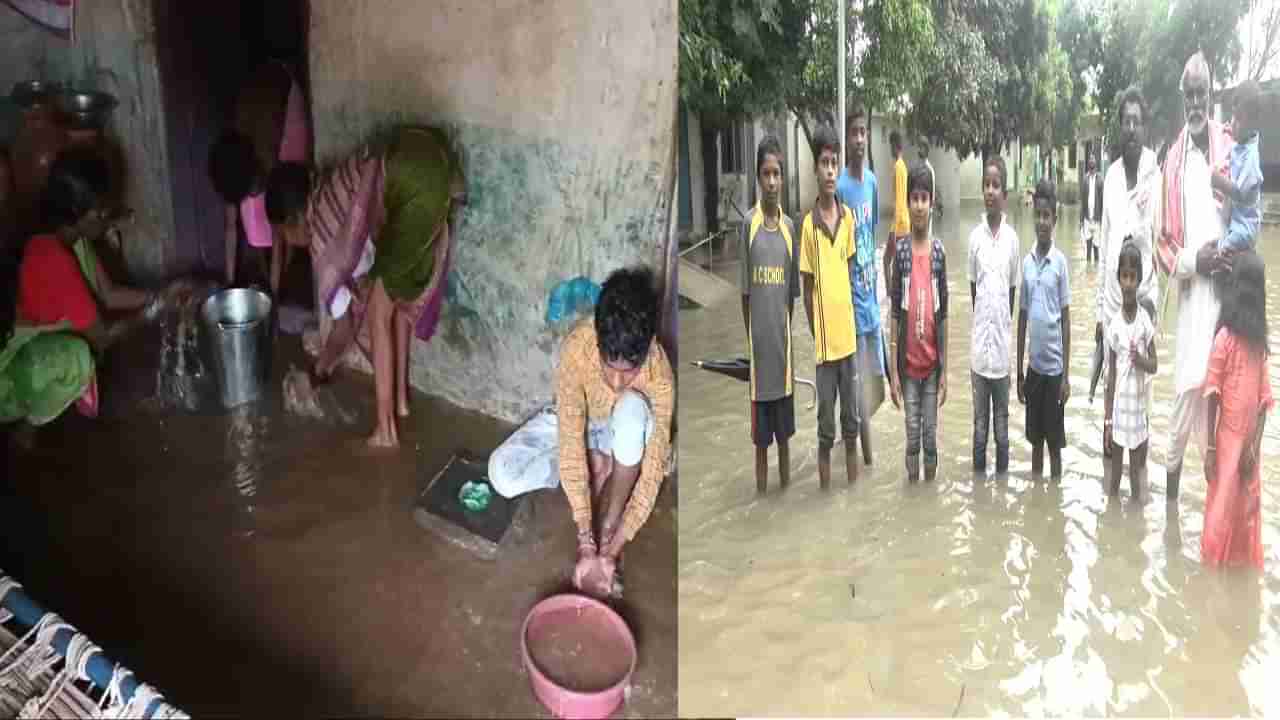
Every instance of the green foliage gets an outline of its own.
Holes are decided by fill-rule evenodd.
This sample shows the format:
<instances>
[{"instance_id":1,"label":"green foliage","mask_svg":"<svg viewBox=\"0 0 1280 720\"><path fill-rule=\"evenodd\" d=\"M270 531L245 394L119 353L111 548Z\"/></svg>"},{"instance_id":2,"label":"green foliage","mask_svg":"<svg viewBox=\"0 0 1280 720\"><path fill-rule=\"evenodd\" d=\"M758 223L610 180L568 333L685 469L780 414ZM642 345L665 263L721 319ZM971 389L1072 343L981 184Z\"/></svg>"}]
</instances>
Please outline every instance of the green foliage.
<instances>
[{"instance_id":1,"label":"green foliage","mask_svg":"<svg viewBox=\"0 0 1280 720\"><path fill-rule=\"evenodd\" d=\"M1216 79L1233 73L1242 53L1235 26L1252 0L848 0L846 93L877 112L899 115L910 131L965 155L1004 148L1013 139L1060 146L1074 139L1080 115L1096 107L1112 124L1116 93L1137 80L1152 104L1152 144L1181 127L1181 100L1177 82L1187 57L1203 46ZM807 132L819 121L837 126L837 0L680 0L680 95L685 105L713 125L730 117L792 111Z\"/></svg>"},{"instance_id":2,"label":"green foliage","mask_svg":"<svg viewBox=\"0 0 1280 720\"><path fill-rule=\"evenodd\" d=\"M1070 101L1059 108L1054 121L1054 144L1059 146L1075 137L1079 118L1097 109L1098 101L1095 87L1092 91L1084 78L1097 74L1103 64L1102 37L1102 16L1084 4L1086 0L1070 0L1064 7L1057 20L1056 39L1069 64L1067 70L1072 82Z\"/></svg>"},{"instance_id":3,"label":"green foliage","mask_svg":"<svg viewBox=\"0 0 1280 720\"><path fill-rule=\"evenodd\" d=\"M866 104L890 112L903 110L899 103L906 96L918 96L932 70L921 58L929 58L937 40L932 9L925 0L880 0L867 3L861 15L861 30L868 43L868 49L860 63L851 64L853 75L850 79L850 86L861 89Z\"/></svg>"},{"instance_id":4,"label":"green foliage","mask_svg":"<svg viewBox=\"0 0 1280 720\"><path fill-rule=\"evenodd\" d=\"M1198 50L1202 51L1210 68L1212 85L1219 90L1224 80L1235 73L1242 55L1242 43L1237 31L1239 21L1249 9L1250 0L1110 0L1102 16L1102 68L1098 88L1098 105L1106 114L1109 140L1114 142L1119 133L1115 99L1130 83L1137 83L1149 102L1148 143L1153 147L1172 140L1184 124L1182 100L1179 85L1185 62Z\"/></svg>"},{"instance_id":5,"label":"green foliage","mask_svg":"<svg viewBox=\"0 0 1280 720\"><path fill-rule=\"evenodd\" d=\"M1075 111L1069 104L1073 86L1070 65L1054 34L1054 20L1057 13L1056 0L933 0L932 11L938 28L937 41L927 59L926 76L908 119L909 128L955 150L962 157L985 150L999 151L1016 138L1045 142L1052 138L1057 114L1061 113L1064 126L1074 128Z\"/></svg>"},{"instance_id":6,"label":"green foliage","mask_svg":"<svg viewBox=\"0 0 1280 720\"><path fill-rule=\"evenodd\" d=\"M992 138L996 123L997 104L993 101L997 96L997 90L1006 80L1004 69L987 54L982 34L962 18L955 18L946 28L929 54L928 64L929 68L911 111L906 118L908 130L913 134L929 136L935 144L955 149L962 157L980 150Z\"/></svg>"},{"instance_id":7,"label":"green foliage","mask_svg":"<svg viewBox=\"0 0 1280 720\"><path fill-rule=\"evenodd\" d=\"M685 105L711 123L733 116L766 114L785 109L795 113L807 133L817 121L840 125L834 111L838 98L836 56L838 0L680 0L680 93ZM919 88L927 69L920 61L934 41L932 17L927 0L872 0L848 9L846 93L851 97L860 97L872 108L881 108ZM852 54L860 38L868 48L861 61Z\"/></svg>"},{"instance_id":8,"label":"green foliage","mask_svg":"<svg viewBox=\"0 0 1280 720\"><path fill-rule=\"evenodd\" d=\"M806 35L808 0L685 0L680 3L679 78L681 99L689 109L707 116L709 120L776 111L786 106L782 93L783 88L801 74L805 63L801 51Z\"/></svg>"}]
</instances>

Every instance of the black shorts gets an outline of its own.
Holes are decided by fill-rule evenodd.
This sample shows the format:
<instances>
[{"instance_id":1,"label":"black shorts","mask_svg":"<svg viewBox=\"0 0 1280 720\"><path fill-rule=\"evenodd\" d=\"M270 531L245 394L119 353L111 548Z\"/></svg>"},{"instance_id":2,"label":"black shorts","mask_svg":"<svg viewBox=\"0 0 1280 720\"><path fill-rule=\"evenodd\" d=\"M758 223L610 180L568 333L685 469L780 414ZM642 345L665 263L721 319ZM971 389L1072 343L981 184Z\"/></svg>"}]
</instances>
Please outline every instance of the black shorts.
<instances>
[{"instance_id":1,"label":"black shorts","mask_svg":"<svg viewBox=\"0 0 1280 720\"><path fill-rule=\"evenodd\" d=\"M1064 381L1063 375L1049 376L1042 375L1028 368L1025 380L1026 412L1025 419L1027 438L1034 446L1044 439L1050 449L1060 449L1066 446L1065 429L1065 407L1060 401L1061 386Z\"/></svg>"},{"instance_id":2,"label":"black shorts","mask_svg":"<svg viewBox=\"0 0 1280 720\"><path fill-rule=\"evenodd\" d=\"M767 448L771 446L775 437L780 443L789 440L795 432L794 395L789 395L777 400L751 403L751 436L756 447Z\"/></svg>"}]
</instances>

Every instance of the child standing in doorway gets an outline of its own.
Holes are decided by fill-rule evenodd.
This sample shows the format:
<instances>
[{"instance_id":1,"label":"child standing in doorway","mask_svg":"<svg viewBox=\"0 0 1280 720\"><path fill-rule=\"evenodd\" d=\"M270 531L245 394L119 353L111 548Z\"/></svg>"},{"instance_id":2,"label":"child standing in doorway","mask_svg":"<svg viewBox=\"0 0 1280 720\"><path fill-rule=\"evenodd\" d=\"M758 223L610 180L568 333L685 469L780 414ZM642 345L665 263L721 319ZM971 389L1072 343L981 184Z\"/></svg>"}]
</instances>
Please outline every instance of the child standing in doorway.
<instances>
[{"instance_id":1,"label":"child standing in doorway","mask_svg":"<svg viewBox=\"0 0 1280 720\"><path fill-rule=\"evenodd\" d=\"M828 489L830 481L830 456L835 437L835 402L839 400L842 437L844 441L848 482L853 485L857 478L856 441L858 437L856 335L850 276L856 250L853 237L854 221L851 210L836 198L836 183L839 170L840 140L831 127L822 125L815 132L812 147L819 191L815 206L802 221L799 270L803 284L806 315L815 342L817 395L818 399L819 471L820 487Z\"/></svg>"},{"instance_id":2,"label":"child standing in doorway","mask_svg":"<svg viewBox=\"0 0 1280 720\"><path fill-rule=\"evenodd\" d=\"M1104 442L1111 453L1111 496L1118 496L1123 464L1124 449L1129 451L1131 496L1138 504L1146 501L1146 461L1149 445L1149 384L1158 369L1154 338L1155 330L1147 311L1137 303L1137 290L1142 280L1142 255L1139 247L1132 237L1126 237L1118 258L1117 275L1123 298L1121 310L1107 324L1110 334L1107 340L1109 356L1104 432Z\"/></svg>"},{"instance_id":3,"label":"child standing in doorway","mask_svg":"<svg viewBox=\"0 0 1280 720\"><path fill-rule=\"evenodd\" d=\"M758 494L767 491L768 450L776 438L778 449L778 469L780 485L785 489L789 483L789 440L795 433L793 390L794 379L791 323L795 299L799 293L799 281L793 243L794 232L790 219L781 212L780 199L782 180L782 152L779 140L768 135L759 144L757 154L757 176L762 197L742 233L742 309L750 360L751 432L756 451L755 471Z\"/></svg>"},{"instance_id":4,"label":"child standing in doorway","mask_svg":"<svg viewBox=\"0 0 1280 720\"><path fill-rule=\"evenodd\" d=\"M1057 219L1056 188L1050 179L1044 178L1037 184L1033 197L1034 222L1037 244L1022 261L1018 334L1018 398L1026 407L1026 434L1032 445L1032 474L1042 477L1044 448L1048 446L1052 478L1059 479L1062 473L1061 449L1066 445L1064 418L1065 406L1070 396L1070 385L1067 375L1067 360L1070 355L1070 285L1068 260L1055 245L1053 234ZM1028 330L1030 330L1030 356L1025 376L1023 360L1028 347Z\"/></svg>"},{"instance_id":5,"label":"child standing in doorway","mask_svg":"<svg viewBox=\"0 0 1280 720\"><path fill-rule=\"evenodd\" d=\"M908 200L911 217L911 236L898 240L893 268L891 297L894 320L891 324L891 345L894 349L896 368L890 373L892 398L895 406L905 408L907 482L912 483L919 481L921 449L923 445L925 481L933 481L937 470L937 414L946 399L947 318L948 302L945 253L941 241L929 234L929 217L932 210L932 174L925 166L915 166L908 177Z\"/></svg>"}]
</instances>

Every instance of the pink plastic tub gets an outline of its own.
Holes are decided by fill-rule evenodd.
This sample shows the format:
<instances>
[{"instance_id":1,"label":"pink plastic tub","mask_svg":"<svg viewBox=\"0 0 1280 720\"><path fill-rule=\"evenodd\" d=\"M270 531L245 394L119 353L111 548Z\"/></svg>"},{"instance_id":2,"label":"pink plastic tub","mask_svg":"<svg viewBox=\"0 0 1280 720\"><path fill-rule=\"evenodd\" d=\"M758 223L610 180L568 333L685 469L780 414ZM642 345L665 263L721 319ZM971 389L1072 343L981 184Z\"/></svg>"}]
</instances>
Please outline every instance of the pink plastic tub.
<instances>
[{"instance_id":1,"label":"pink plastic tub","mask_svg":"<svg viewBox=\"0 0 1280 720\"><path fill-rule=\"evenodd\" d=\"M634 637L623 619L606 605L592 598L573 594L563 594L550 597L536 604L525 619L521 632L522 657L536 697L554 715L565 720L585 720L609 717L622 703L635 667L637 654Z\"/></svg>"}]
</instances>

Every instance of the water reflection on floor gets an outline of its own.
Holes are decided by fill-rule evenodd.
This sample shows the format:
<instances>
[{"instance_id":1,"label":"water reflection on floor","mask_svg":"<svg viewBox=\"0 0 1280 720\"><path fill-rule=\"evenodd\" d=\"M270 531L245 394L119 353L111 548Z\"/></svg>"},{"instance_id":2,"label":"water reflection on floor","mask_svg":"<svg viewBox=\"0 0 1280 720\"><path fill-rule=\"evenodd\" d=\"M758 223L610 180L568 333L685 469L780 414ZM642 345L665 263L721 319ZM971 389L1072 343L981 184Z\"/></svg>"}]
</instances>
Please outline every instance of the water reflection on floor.
<instances>
[{"instance_id":1,"label":"water reflection on floor","mask_svg":"<svg viewBox=\"0 0 1280 720\"><path fill-rule=\"evenodd\" d=\"M533 695L520 661L519 632L525 614L540 598L567 589L576 538L564 495L550 490L528 495L528 514L512 527L497 558L486 562L417 527L411 513L420 488L458 451L484 457L511 431L502 423L414 393L412 417L401 424L404 449L395 453L368 452L363 443L373 416L371 379L343 371L327 389L333 406L356 416L354 424L303 419L283 412L278 390L287 365L305 362L297 339L281 340L270 391L260 403L224 412L213 395L196 398L198 354L181 350L190 340L172 317L110 354L103 368L103 414L93 422L71 412L39 433L35 452L3 459L0 479L0 566L38 598L193 716L548 717ZM674 493L662 493L650 521L628 548L627 593L619 608L638 637L639 660L623 717L674 716L676 709Z\"/></svg>"},{"instance_id":2,"label":"water reflection on floor","mask_svg":"<svg viewBox=\"0 0 1280 720\"><path fill-rule=\"evenodd\" d=\"M1267 571L1207 571L1198 563L1205 485L1198 452L1190 450L1179 502L1165 503L1163 460L1172 397L1173 333L1158 342L1162 370L1155 384L1150 480L1155 498L1145 507L1130 501L1126 479L1118 501L1103 491L1102 392L1092 405L1087 396L1097 269L1085 266L1075 208L1065 208L1056 237L1072 266L1073 337L1065 476L1060 483L1032 480L1022 405L1011 399L1012 462L1008 477L972 474L972 409L969 374L970 303L965 272L968 233L981 217L981 205L965 204L934 223L948 250L951 301L949 397L939 417L939 478L931 485L905 486L903 415L887 402L873 419L875 462L851 489L843 484L843 453L834 452L832 492L817 489L815 417L809 388L797 388L797 434L792 443L792 488L779 494L772 452L769 495L756 499L745 382L690 369L681 375L681 491L679 618L681 715L735 714L1118 715L1134 716L1280 714L1280 618L1280 461L1264 462L1263 529ZM681 356L687 360L735 357L746 352L737 300L681 312ZM813 343L798 305L795 339L799 377L813 377ZM1034 240L1029 211L1018 206L1010 211L1025 253ZM1268 288L1273 331L1280 334L1280 272L1272 270ZM1280 267L1280 231L1271 227L1258 241L1272 267ZM1270 424L1264 443L1264 458L1280 451L1280 425ZM717 262L716 271L736 281L735 264Z\"/></svg>"}]
</instances>

